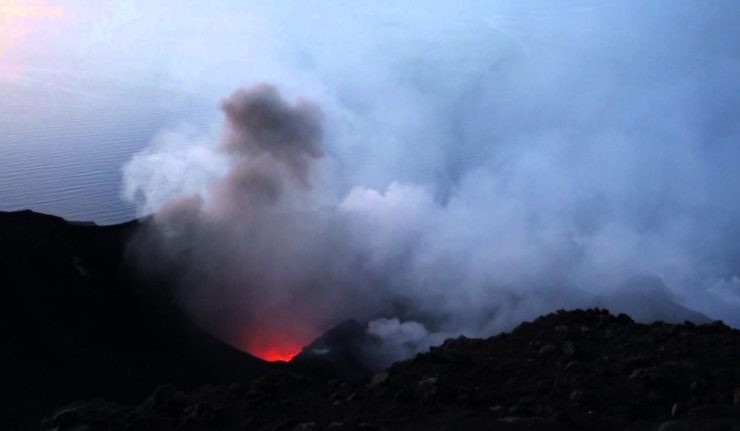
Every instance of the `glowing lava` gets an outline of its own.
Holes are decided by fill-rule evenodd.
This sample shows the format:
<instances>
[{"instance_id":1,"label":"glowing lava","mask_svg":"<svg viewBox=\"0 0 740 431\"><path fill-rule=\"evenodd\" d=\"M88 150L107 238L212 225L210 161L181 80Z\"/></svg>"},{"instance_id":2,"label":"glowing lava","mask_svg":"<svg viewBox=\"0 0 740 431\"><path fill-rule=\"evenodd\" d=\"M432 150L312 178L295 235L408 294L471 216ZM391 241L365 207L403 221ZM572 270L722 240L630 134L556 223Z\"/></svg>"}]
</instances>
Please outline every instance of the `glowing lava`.
<instances>
[{"instance_id":1,"label":"glowing lava","mask_svg":"<svg viewBox=\"0 0 740 431\"><path fill-rule=\"evenodd\" d=\"M279 362L277 361L287 362L294 358L301 351L301 347L291 346L274 346L261 351L254 351L250 353L268 362Z\"/></svg>"},{"instance_id":2,"label":"glowing lava","mask_svg":"<svg viewBox=\"0 0 740 431\"><path fill-rule=\"evenodd\" d=\"M240 343L244 350L257 357L269 362L288 362L301 352L302 348L305 344L304 340L298 338L292 334L282 333L273 334L261 332L263 333L251 333L245 336L243 342Z\"/></svg>"}]
</instances>

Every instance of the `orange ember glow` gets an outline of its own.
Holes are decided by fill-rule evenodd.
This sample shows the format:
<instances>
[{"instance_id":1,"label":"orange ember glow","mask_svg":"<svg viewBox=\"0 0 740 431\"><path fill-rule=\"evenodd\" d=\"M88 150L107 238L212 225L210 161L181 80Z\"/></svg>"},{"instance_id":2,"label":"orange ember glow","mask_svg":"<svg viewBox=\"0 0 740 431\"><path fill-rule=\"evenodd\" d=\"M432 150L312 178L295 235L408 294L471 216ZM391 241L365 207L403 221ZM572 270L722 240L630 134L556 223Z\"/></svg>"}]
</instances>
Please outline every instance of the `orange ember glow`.
<instances>
[{"instance_id":1,"label":"orange ember glow","mask_svg":"<svg viewBox=\"0 0 740 431\"><path fill-rule=\"evenodd\" d=\"M290 334L286 332L272 333L261 331L248 334L245 334L243 340L240 344L243 349L253 355L266 361L273 362L281 361L286 362L292 359L301 352L302 348L305 344L306 340L295 334Z\"/></svg>"}]
</instances>

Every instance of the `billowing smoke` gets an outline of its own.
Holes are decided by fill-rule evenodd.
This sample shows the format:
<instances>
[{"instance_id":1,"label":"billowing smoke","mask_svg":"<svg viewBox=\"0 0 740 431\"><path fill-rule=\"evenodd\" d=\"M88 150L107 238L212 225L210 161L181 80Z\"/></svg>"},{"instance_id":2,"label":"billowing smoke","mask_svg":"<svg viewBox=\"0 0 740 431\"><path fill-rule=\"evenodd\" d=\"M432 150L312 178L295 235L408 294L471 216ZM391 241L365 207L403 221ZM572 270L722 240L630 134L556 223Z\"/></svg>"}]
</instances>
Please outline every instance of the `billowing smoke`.
<instances>
[{"instance_id":1,"label":"billowing smoke","mask_svg":"<svg viewBox=\"0 0 740 431\"><path fill-rule=\"evenodd\" d=\"M171 199L155 213L153 238L147 238L146 247L162 247L159 264L173 264L180 275L176 281L182 288L182 300L201 322L233 343L264 355L280 356L284 353L273 349L297 349L317 329L316 307L321 304L323 287L318 286L321 266L314 253L321 259L322 237L315 232L318 225L311 215L300 214L302 201L310 191L310 168L322 154L321 143L322 136L321 111L304 100L288 105L273 86L261 85L245 90L238 90L223 102L222 107L226 119L222 136L213 149L217 157L227 157L229 162L226 174L210 182L204 195L197 193Z\"/></svg>"},{"instance_id":2,"label":"billowing smoke","mask_svg":"<svg viewBox=\"0 0 740 431\"><path fill-rule=\"evenodd\" d=\"M487 335L553 309L597 305L628 312L643 320L701 319L700 313L740 326L740 123L740 53L736 2L680 2L624 3L611 7L589 7L584 3L553 10L540 3L517 2L491 12L482 6L444 12L445 21L430 12L407 24L402 10L367 11L363 18L308 14L331 22L296 21L284 38L297 46L295 59L285 49L251 59L276 66L271 70L288 97L264 83L238 90L221 104L225 122L214 131L166 130L125 167L126 197L139 203L143 214L155 212L156 244L178 267L179 298L204 325L236 345L254 352L300 347L322 331L348 317L371 323L368 329L402 357L452 334ZM310 102L296 99L303 82Z\"/></svg>"}]
</instances>

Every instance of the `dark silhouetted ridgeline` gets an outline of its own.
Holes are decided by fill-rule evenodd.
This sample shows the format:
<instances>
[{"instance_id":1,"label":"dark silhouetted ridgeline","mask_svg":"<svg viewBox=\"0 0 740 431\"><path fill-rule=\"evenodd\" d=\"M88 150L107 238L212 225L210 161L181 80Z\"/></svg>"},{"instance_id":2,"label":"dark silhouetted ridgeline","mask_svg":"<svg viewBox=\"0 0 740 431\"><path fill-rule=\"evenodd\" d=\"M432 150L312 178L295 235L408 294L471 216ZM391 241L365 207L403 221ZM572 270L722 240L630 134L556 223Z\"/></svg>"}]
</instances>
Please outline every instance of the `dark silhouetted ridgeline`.
<instances>
[{"instance_id":1,"label":"dark silhouetted ridgeline","mask_svg":"<svg viewBox=\"0 0 740 431\"><path fill-rule=\"evenodd\" d=\"M556 312L521 325L510 332L486 339L456 338L378 373L369 372L362 360L367 336L361 323L350 320L323 334L290 364L269 364L232 348L195 327L175 303L166 281L135 269L127 250L131 237L148 222L142 221L103 227L25 211L0 214L0 285L2 289L3 349L0 383L6 395L1 412L4 429L38 429L57 430L332 430L376 429L613 430L740 430L740 332L717 322L706 324L638 324L624 314L616 316L599 309Z\"/></svg>"},{"instance_id":2,"label":"dark silhouetted ridgeline","mask_svg":"<svg viewBox=\"0 0 740 431\"><path fill-rule=\"evenodd\" d=\"M126 252L128 239L140 225L138 221L112 226L101 227L91 223L68 222L60 218L27 211L0 213L0 312L3 346L0 365L0 384L7 400L0 404L3 429L38 429L39 418L74 400L101 397L123 403L139 402L158 385L171 382L183 388L192 388L207 383L229 382L254 376L269 366L264 362L229 346L195 328L173 303L165 288L152 279L138 273L127 263Z\"/></svg>"}]
</instances>

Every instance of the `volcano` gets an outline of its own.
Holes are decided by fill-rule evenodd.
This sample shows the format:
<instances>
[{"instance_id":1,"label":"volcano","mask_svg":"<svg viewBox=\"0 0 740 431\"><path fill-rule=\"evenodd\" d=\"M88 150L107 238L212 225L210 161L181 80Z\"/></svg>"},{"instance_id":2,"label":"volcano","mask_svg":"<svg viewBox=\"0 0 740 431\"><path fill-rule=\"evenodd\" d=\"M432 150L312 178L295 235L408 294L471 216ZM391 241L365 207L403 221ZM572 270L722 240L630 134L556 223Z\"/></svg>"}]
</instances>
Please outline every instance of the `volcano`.
<instances>
[{"instance_id":1,"label":"volcano","mask_svg":"<svg viewBox=\"0 0 740 431\"><path fill-rule=\"evenodd\" d=\"M3 387L13 400L2 404L3 425L8 429L37 429L43 417L42 429L61 431L83 429L107 430L322 429L476 429L495 425L495 429L529 430L592 429L736 429L740 419L740 332L717 322L701 325L656 323L640 324L623 314L616 317L605 310L558 312L486 340L454 338L409 360L391 365L383 362L383 340L369 333L367 324L351 319L339 324L303 347L289 337L253 337L240 347L255 353L259 358L228 345L199 328L178 305L166 280L132 267L127 243L148 222L144 220L104 227L26 211L0 214L0 282L4 296L2 313L5 348L1 366ZM661 309L674 318L682 314L705 322L706 317L663 304Z\"/></svg>"}]
</instances>

